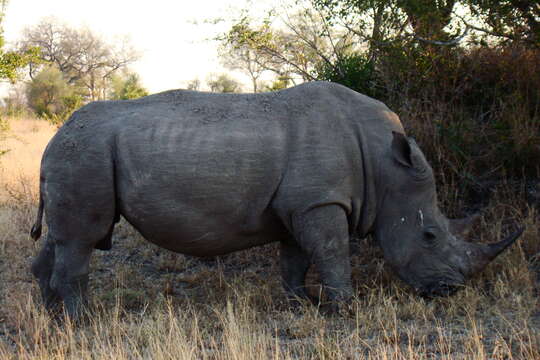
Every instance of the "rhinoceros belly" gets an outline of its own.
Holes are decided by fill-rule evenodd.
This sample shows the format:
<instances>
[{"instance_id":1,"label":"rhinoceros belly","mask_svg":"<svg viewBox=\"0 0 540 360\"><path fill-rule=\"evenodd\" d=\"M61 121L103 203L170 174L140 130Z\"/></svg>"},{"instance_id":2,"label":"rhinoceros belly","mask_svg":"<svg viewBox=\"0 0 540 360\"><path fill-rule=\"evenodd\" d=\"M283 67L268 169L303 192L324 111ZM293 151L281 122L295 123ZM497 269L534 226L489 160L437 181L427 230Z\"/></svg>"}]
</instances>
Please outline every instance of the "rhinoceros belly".
<instances>
[{"instance_id":1,"label":"rhinoceros belly","mask_svg":"<svg viewBox=\"0 0 540 360\"><path fill-rule=\"evenodd\" d=\"M271 206L272 198L279 185L285 161L284 135L272 127L267 128L247 119L221 129L220 124L202 124L187 120L182 123L162 121L158 126L148 125L135 128L123 127L125 134L118 135L115 165L118 208L121 214L149 240L161 246L177 252L202 256L221 254L282 239L287 232L273 213Z\"/></svg>"},{"instance_id":2,"label":"rhinoceros belly","mask_svg":"<svg viewBox=\"0 0 540 360\"><path fill-rule=\"evenodd\" d=\"M271 214L264 214L258 218L256 224L243 223L232 217L216 218L209 217L204 211L188 207L167 213L159 210L152 214L135 210L124 215L146 239L160 246L176 252L198 256L214 256L282 240L288 236L285 228Z\"/></svg>"}]
</instances>

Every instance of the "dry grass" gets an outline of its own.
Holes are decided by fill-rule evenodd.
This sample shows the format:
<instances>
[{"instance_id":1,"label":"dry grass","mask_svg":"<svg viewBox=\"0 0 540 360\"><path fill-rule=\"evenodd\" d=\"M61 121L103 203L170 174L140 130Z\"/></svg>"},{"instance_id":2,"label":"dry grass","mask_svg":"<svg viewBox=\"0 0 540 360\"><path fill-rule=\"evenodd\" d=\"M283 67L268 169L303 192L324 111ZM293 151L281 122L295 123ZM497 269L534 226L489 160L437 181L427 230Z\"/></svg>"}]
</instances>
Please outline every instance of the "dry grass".
<instances>
[{"instance_id":1,"label":"dry grass","mask_svg":"<svg viewBox=\"0 0 540 360\"><path fill-rule=\"evenodd\" d=\"M21 184L28 184L37 185L39 177L39 167L41 156L46 145L55 132L56 128L52 126L46 121L29 118L22 118L9 120L9 129L6 140L1 143L0 147L8 152L1 157L0 164L0 177L3 187L8 186L18 186Z\"/></svg>"},{"instance_id":2,"label":"dry grass","mask_svg":"<svg viewBox=\"0 0 540 360\"><path fill-rule=\"evenodd\" d=\"M307 306L298 312L289 311L280 285L276 247L272 245L204 261L171 253L147 243L128 224L122 223L116 228L113 250L105 252L96 251L92 261L91 290L91 320L78 326L55 323L42 311L37 286L29 272L29 264L39 245L29 239L28 232L35 213L39 157L53 129L36 120L18 120L11 123L13 137L6 146L12 150L1 158L0 199L0 358L5 359L281 359L297 358L338 359L540 359L540 313L538 297L540 265L539 212L525 206L516 194L501 188L475 233L478 241L488 241L501 235L507 224L503 219L510 216L526 224L527 229L521 241L454 297L427 302L415 296L385 268L378 249L365 240L359 242L360 254L353 256L353 280L357 298L353 301L350 314L332 317L320 315L314 307ZM309 281L316 282L316 274L310 274Z\"/></svg>"}]
</instances>

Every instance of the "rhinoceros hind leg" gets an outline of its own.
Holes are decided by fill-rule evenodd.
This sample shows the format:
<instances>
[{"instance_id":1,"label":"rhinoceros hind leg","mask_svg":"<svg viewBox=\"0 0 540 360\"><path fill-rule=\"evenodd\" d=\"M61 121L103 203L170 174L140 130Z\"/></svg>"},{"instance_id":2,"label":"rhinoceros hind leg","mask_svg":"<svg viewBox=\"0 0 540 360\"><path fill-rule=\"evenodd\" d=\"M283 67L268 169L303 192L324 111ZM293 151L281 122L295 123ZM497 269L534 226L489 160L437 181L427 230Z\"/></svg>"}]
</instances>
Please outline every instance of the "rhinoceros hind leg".
<instances>
[{"instance_id":1,"label":"rhinoceros hind leg","mask_svg":"<svg viewBox=\"0 0 540 360\"><path fill-rule=\"evenodd\" d=\"M38 280L43 302L47 310L51 312L57 311L61 300L57 293L50 287L50 281L53 270L55 258L55 245L48 237L38 255L32 263L31 269L32 273Z\"/></svg>"},{"instance_id":2,"label":"rhinoceros hind leg","mask_svg":"<svg viewBox=\"0 0 540 360\"><path fill-rule=\"evenodd\" d=\"M55 247L55 254L54 267L50 281L50 288L64 301L64 308L67 314L71 319L76 320L81 317L85 304L86 292L88 281L88 270L91 253L93 247L83 246L76 242L69 242L67 243L57 243Z\"/></svg>"},{"instance_id":3,"label":"rhinoceros hind leg","mask_svg":"<svg viewBox=\"0 0 540 360\"><path fill-rule=\"evenodd\" d=\"M352 296L351 273L349 254L349 234L347 217L344 210L339 205L326 205L311 209L307 212L293 217L293 229L296 240L313 261L320 276L325 297L331 307L337 304L349 302Z\"/></svg>"},{"instance_id":4,"label":"rhinoceros hind leg","mask_svg":"<svg viewBox=\"0 0 540 360\"><path fill-rule=\"evenodd\" d=\"M293 240L281 242L280 257L280 263L283 285L292 306L300 305L298 300L309 300L316 303L318 300L308 295L305 286L305 276L311 264L311 262L308 256Z\"/></svg>"},{"instance_id":5,"label":"rhinoceros hind leg","mask_svg":"<svg viewBox=\"0 0 540 360\"><path fill-rule=\"evenodd\" d=\"M119 222L120 220L120 214L117 208L115 210L115 214L113 223L111 224L107 233L94 247L96 249L107 251L112 249L112 236L115 224Z\"/></svg>"},{"instance_id":6,"label":"rhinoceros hind leg","mask_svg":"<svg viewBox=\"0 0 540 360\"><path fill-rule=\"evenodd\" d=\"M100 240L94 247L95 249L107 251L111 250L112 246L112 236L114 228L114 223L110 228L106 236L101 239Z\"/></svg>"}]
</instances>

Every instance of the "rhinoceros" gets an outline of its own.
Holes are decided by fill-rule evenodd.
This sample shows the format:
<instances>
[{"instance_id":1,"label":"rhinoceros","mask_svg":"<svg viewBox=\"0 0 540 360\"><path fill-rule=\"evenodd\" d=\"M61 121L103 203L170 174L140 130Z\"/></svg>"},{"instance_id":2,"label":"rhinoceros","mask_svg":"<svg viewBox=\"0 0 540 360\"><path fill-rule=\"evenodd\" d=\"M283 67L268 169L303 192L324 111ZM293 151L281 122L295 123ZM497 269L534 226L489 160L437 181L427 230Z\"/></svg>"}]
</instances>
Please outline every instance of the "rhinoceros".
<instances>
[{"instance_id":1,"label":"rhinoceros","mask_svg":"<svg viewBox=\"0 0 540 360\"><path fill-rule=\"evenodd\" d=\"M280 242L280 264L284 288L289 298L309 298L305 285L305 275L311 264L315 265L329 303L347 303L352 295L349 244L352 233L364 237L372 233L383 251L385 260L398 275L421 294L432 296L450 294L469 277L478 272L519 236L519 231L492 245L464 242L453 229L463 228L463 222L449 220L439 211L433 171L415 141L407 137L397 115L381 102L337 84L326 82L311 82L281 91L256 94L214 94L181 90L173 90L133 100L93 102L76 111L51 140L44 153L41 165L39 210L30 236L40 238L44 211L49 231L41 251L33 262L32 271L38 280L45 306L51 308L63 303L68 315L77 317L84 305L92 249L110 249L113 229L121 215L148 240L174 252L197 256L214 256L273 242Z\"/></svg>"}]
</instances>

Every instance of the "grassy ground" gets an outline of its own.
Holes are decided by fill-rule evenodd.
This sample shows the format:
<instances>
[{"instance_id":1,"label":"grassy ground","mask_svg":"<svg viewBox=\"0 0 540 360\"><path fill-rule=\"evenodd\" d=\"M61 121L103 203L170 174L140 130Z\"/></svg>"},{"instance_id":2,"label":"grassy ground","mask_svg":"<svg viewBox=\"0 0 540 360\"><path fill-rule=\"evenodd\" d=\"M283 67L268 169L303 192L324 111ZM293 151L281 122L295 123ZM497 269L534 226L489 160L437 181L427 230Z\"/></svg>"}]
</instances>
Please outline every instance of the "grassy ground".
<instances>
[{"instance_id":1,"label":"grassy ground","mask_svg":"<svg viewBox=\"0 0 540 360\"><path fill-rule=\"evenodd\" d=\"M353 258L353 280L356 296L349 315L323 316L311 305L295 313L289 310L280 284L276 245L270 245L214 259L201 260L169 252L145 242L127 223L121 222L115 231L113 250L109 252L96 251L93 258L90 289L92 320L82 325L60 324L48 318L41 307L38 288L29 271L29 265L41 242L35 243L28 236L37 206L38 167L41 153L54 130L44 122L30 119L10 120L11 136L1 147L11 149L0 161L0 359L140 359L265 359L269 358L358 359L540 359L540 329L539 282L540 266L539 215L535 208L526 204L520 190L499 185L473 236L474 241L492 242L506 232L507 218L517 219L528 227L520 241L453 297L428 302L416 296L385 267L380 251L368 239L358 242ZM455 195L456 190L443 187L439 194L444 202ZM309 274L309 284L317 284L317 273Z\"/></svg>"}]
</instances>

